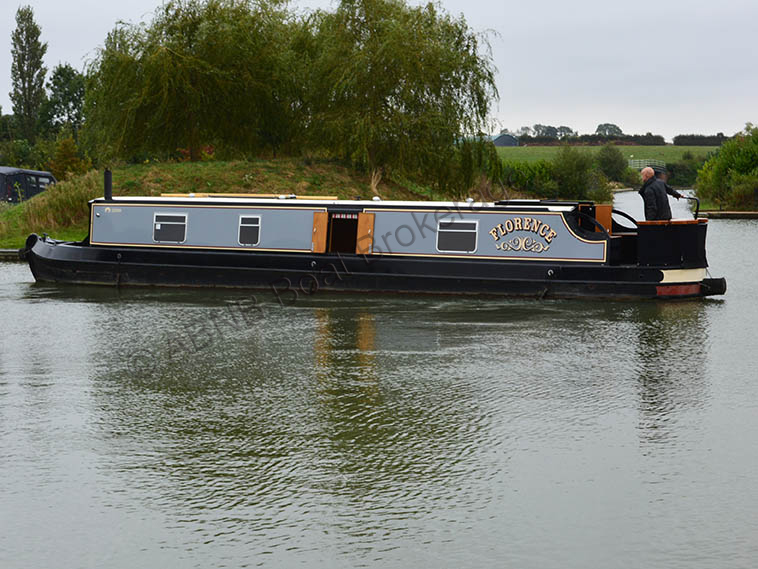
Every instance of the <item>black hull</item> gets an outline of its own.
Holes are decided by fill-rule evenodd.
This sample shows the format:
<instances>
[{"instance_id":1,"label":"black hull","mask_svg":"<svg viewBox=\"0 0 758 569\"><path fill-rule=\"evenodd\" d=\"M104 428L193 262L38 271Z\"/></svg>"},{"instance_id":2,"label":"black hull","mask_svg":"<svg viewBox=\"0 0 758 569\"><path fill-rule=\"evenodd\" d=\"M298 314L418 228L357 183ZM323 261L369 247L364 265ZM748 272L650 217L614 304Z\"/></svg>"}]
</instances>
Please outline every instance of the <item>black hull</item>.
<instances>
[{"instance_id":1,"label":"black hull","mask_svg":"<svg viewBox=\"0 0 758 569\"><path fill-rule=\"evenodd\" d=\"M264 289L273 293L283 302L288 302L300 295L326 291L379 292L450 294L476 294L546 298L612 298L616 299L673 298L693 298L725 293L725 279L706 279L697 283L661 283L662 270L651 267L545 262L506 262L494 260L442 259L395 256L246 252L117 247L104 247L57 242L30 236L24 253L37 282L128 286L214 287Z\"/></svg>"}]
</instances>

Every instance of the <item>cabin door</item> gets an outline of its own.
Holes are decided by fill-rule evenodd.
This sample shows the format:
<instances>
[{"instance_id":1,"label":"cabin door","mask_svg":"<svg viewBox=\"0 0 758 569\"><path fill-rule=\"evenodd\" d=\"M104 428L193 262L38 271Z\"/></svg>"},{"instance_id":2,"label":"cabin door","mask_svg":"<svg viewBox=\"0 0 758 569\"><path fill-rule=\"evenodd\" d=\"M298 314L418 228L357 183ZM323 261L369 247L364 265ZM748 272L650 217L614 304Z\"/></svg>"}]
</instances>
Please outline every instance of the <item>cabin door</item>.
<instances>
[{"instance_id":1,"label":"cabin door","mask_svg":"<svg viewBox=\"0 0 758 569\"><path fill-rule=\"evenodd\" d=\"M357 238L355 252L357 254L369 254L373 253L374 227L375 213L358 213Z\"/></svg>"},{"instance_id":2,"label":"cabin door","mask_svg":"<svg viewBox=\"0 0 758 569\"><path fill-rule=\"evenodd\" d=\"M329 241L328 251L330 252L354 254L356 249L357 232L358 224L358 213L350 212L335 212L330 214Z\"/></svg>"},{"instance_id":3,"label":"cabin door","mask_svg":"<svg viewBox=\"0 0 758 569\"><path fill-rule=\"evenodd\" d=\"M329 216L328 212L314 212L312 240L312 251L315 253L324 253L326 249L328 229L328 222Z\"/></svg>"}]
</instances>

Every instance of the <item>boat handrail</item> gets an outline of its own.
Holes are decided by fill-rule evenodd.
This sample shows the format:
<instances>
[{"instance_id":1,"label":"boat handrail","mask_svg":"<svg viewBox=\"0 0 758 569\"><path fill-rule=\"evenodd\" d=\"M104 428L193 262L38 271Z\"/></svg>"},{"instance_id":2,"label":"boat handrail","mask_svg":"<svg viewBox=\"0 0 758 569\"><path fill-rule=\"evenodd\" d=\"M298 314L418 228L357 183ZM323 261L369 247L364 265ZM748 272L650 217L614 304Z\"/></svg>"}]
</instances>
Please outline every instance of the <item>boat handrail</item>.
<instances>
[{"instance_id":1,"label":"boat handrail","mask_svg":"<svg viewBox=\"0 0 758 569\"><path fill-rule=\"evenodd\" d=\"M580 217L589 221L604 234L606 238L610 239L611 237L609 231L599 222L593 217L589 215L577 210L575 213Z\"/></svg>"},{"instance_id":2,"label":"boat handrail","mask_svg":"<svg viewBox=\"0 0 758 569\"><path fill-rule=\"evenodd\" d=\"M698 219L699 213L700 204L700 200L697 197L693 196L683 196L685 195L681 196L688 200L691 200L696 202L696 208L694 214L694 219Z\"/></svg>"},{"instance_id":3,"label":"boat handrail","mask_svg":"<svg viewBox=\"0 0 758 569\"><path fill-rule=\"evenodd\" d=\"M637 221L631 216L625 212L619 210L613 209L612 210L612 214L618 214L633 223L636 228L637 225Z\"/></svg>"}]
</instances>

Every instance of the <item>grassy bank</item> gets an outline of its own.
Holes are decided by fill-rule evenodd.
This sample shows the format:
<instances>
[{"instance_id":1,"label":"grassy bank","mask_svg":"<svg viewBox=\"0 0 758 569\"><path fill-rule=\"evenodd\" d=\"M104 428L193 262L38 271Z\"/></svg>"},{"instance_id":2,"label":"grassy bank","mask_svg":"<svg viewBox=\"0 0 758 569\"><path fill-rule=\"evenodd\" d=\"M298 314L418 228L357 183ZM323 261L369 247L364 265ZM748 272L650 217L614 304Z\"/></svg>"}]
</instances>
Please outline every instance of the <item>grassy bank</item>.
<instances>
[{"instance_id":1,"label":"grassy bank","mask_svg":"<svg viewBox=\"0 0 758 569\"><path fill-rule=\"evenodd\" d=\"M118 167L113 169L113 187L115 196L157 196L163 193L255 193L335 196L342 199L351 199L357 196L367 199L372 196L368 177L359 175L348 169L333 163L285 159L225 162L171 163L155 163ZM56 238L67 240L80 240L87 236L88 228L88 201L103 195L103 172L92 171L84 175L57 184L29 201L12 206L3 203L0 209L0 248L20 248L30 233L47 233ZM390 182L385 182L379 185L379 192L384 199L427 199L432 196L423 188L410 189Z\"/></svg>"},{"instance_id":2,"label":"grassy bank","mask_svg":"<svg viewBox=\"0 0 758 569\"><path fill-rule=\"evenodd\" d=\"M662 160L668 163L681 161L684 154L688 152L696 156L704 156L718 148L717 146L675 146L671 145L659 146L619 146L618 147L627 159L653 159ZM524 161L553 160L560 149L560 146L522 146L518 147L498 147L498 153L503 160L520 160ZM601 147L597 146L575 146L580 150L588 152L595 152Z\"/></svg>"}]
</instances>

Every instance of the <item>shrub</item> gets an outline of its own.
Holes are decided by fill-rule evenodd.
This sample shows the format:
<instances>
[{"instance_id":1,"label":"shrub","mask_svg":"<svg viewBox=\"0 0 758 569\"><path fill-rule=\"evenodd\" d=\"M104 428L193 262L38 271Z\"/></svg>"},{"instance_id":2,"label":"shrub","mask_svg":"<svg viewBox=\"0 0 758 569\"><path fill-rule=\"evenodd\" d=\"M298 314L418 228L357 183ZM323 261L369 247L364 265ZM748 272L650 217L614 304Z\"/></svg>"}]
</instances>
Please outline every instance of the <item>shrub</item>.
<instances>
[{"instance_id":1,"label":"shrub","mask_svg":"<svg viewBox=\"0 0 758 569\"><path fill-rule=\"evenodd\" d=\"M622 181L623 176L627 167L627 161L623 153L614 144L607 144L600 149L596 155L596 160L600 170L609 180L616 181Z\"/></svg>"},{"instance_id":2,"label":"shrub","mask_svg":"<svg viewBox=\"0 0 758 569\"><path fill-rule=\"evenodd\" d=\"M587 199L591 184L591 175L594 158L592 154L579 150L568 145L564 145L553 160L553 175L557 185L558 197L569 199Z\"/></svg>"},{"instance_id":3,"label":"shrub","mask_svg":"<svg viewBox=\"0 0 758 569\"><path fill-rule=\"evenodd\" d=\"M558 196L558 188L553 176L553 167L551 162L543 160L533 162L519 161L509 161L503 162L502 167L501 181L505 186L537 197L554 198Z\"/></svg>"},{"instance_id":4,"label":"shrub","mask_svg":"<svg viewBox=\"0 0 758 569\"><path fill-rule=\"evenodd\" d=\"M744 131L722 145L718 153L708 159L698 172L697 181L697 192L700 197L710 200L720 207L728 206L738 208L751 207L751 196L755 195L755 180L758 176L758 128L749 123Z\"/></svg>"},{"instance_id":5,"label":"shrub","mask_svg":"<svg viewBox=\"0 0 758 569\"><path fill-rule=\"evenodd\" d=\"M731 197L730 204L741 209L758 209L758 169L752 173L748 174L732 173L730 181L731 189Z\"/></svg>"},{"instance_id":6,"label":"shrub","mask_svg":"<svg viewBox=\"0 0 758 569\"><path fill-rule=\"evenodd\" d=\"M625 186L630 187L637 187L641 186L642 181L641 177L640 172L635 169L627 167L625 170L621 180L620 180Z\"/></svg>"},{"instance_id":7,"label":"shrub","mask_svg":"<svg viewBox=\"0 0 758 569\"><path fill-rule=\"evenodd\" d=\"M705 161L704 157L695 158L690 152L689 158L683 157L683 159L677 162L667 163L666 167L669 173L669 177L668 181L671 185L691 187L695 185L698 171L703 165Z\"/></svg>"},{"instance_id":8,"label":"shrub","mask_svg":"<svg viewBox=\"0 0 758 569\"><path fill-rule=\"evenodd\" d=\"M607 177L600 170L594 169L590 173L589 177L590 185L586 196L592 201L598 203L612 203L613 199L613 194Z\"/></svg>"},{"instance_id":9,"label":"shrub","mask_svg":"<svg viewBox=\"0 0 758 569\"><path fill-rule=\"evenodd\" d=\"M65 180L75 175L83 174L93 167L91 163L88 159L81 158L73 138L69 136L61 139L57 142L53 158L49 163L49 169L58 180Z\"/></svg>"}]
</instances>

